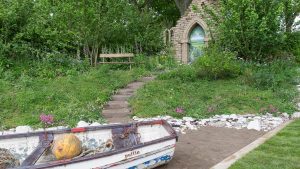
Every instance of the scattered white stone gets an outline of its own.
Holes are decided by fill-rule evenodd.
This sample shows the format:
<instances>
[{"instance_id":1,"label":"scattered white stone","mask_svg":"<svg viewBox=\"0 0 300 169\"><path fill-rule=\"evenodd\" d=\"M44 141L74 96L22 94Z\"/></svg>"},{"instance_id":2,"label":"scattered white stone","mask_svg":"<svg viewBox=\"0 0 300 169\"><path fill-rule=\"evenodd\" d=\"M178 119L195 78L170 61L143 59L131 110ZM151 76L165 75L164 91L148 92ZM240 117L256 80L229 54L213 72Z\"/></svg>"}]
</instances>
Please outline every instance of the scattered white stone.
<instances>
[{"instance_id":1,"label":"scattered white stone","mask_svg":"<svg viewBox=\"0 0 300 169\"><path fill-rule=\"evenodd\" d=\"M197 130L197 127L196 126L191 124L192 123L186 123L187 128L191 130Z\"/></svg>"},{"instance_id":2,"label":"scattered white stone","mask_svg":"<svg viewBox=\"0 0 300 169\"><path fill-rule=\"evenodd\" d=\"M297 112L293 113L293 114L291 118L293 119L300 118L300 112Z\"/></svg>"},{"instance_id":3,"label":"scattered white stone","mask_svg":"<svg viewBox=\"0 0 300 169\"><path fill-rule=\"evenodd\" d=\"M39 128L34 131L36 132L40 132L45 130L43 128Z\"/></svg>"},{"instance_id":4,"label":"scattered white stone","mask_svg":"<svg viewBox=\"0 0 300 169\"><path fill-rule=\"evenodd\" d=\"M221 118L220 121L222 122L226 122L227 120L227 118Z\"/></svg>"},{"instance_id":5,"label":"scattered white stone","mask_svg":"<svg viewBox=\"0 0 300 169\"><path fill-rule=\"evenodd\" d=\"M204 119L197 119L190 117L183 117L182 119L178 119L168 116L159 116L151 118L145 118L133 117L133 121L145 121L158 120L162 119L167 121L168 123L172 125L177 132L185 133L187 129L188 130L196 130L201 127L205 126L222 127L238 129L253 129L259 131L269 131L277 127L289 119L289 115L287 113L283 113L276 117L269 113L262 115L255 115L251 114L239 115L235 114L227 115L216 115L210 118ZM295 114L297 117L300 117L300 114Z\"/></svg>"},{"instance_id":6,"label":"scattered white stone","mask_svg":"<svg viewBox=\"0 0 300 169\"><path fill-rule=\"evenodd\" d=\"M228 117L231 119L237 119L239 117L235 114L233 114Z\"/></svg>"},{"instance_id":7,"label":"scattered white stone","mask_svg":"<svg viewBox=\"0 0 300 169\"><path fill-rule=\"evenodd\" d=\"M18 133L26 133L31 132L34 130L29 126L18 126L17 128L16 126L15 132Z\"/></svg>"},{"instance_id":8,"label":"scattered white stone","mask_svg":"<svg viewBox=\"0 0 300 169\"><path fill-rule=\"evenodd\" d=\"M61 130L68 129L70 127L64 126L57 126L57 130Z\"/></svg>"},{"instance_id":9,"label":"scattered white stone","mask_svg":"<svg viewBox=\"0 0 300 169\"><path fill-rule=\"evenodd\" d=\"M101 126L101 124L97 122L92 123L90 126L95 126L93 127L100 126Z\"/></svg>"},{"instance_id":10,"label":"scattered white stone","mask_svg":"<svg viewBox=\"0 0 300 169\"><path fill-rule=\"evenodd\" d=\"M226 119L230 118L230 115L221 115L221 119Z\"/></svg>"},{"instance_id":11,"label":"scattered white stone","mask_svg":"<svg viewBox=\"0 0 300 169\"><path fill-rule=\"evenodd\" d=\"M8 135L15 134L15 132L11 131L3 131L2 135L3 134L4 135Z\"/></svg>"},{"instance_id":12,"label":"scattered white stone","mask_svg":"<svg viewBox=\"0 0 300 169\"><path fill-rule=\"evenodd\" d=\"M281 116L282 117L286 118L284 119L289 119L290 118L289 114L285 113L282 113Z\"/></svg>"},{"instance_id":13,"label":"scattered white stone","mask_svg":"<svg viewBox=\"0 0 300 169\"><path fill-rule=\"evenodd\" d=\"M190 121L195 121L195 119L191 117L183 117L182 119L185 121L192 122Z\"/></svg>"},{"instance_id":14,"label":"scattered white stone","mask_svg":"<svg viewBox=\"0 0 300 169\"><path fill-rule=\"evenodd\" d=\"M53 131L58 130L58 127L50 127L52 128L47 128L46 131Z\"/></svg>"},{"instance_id":15,"label":"scattered white stone","mask_svg":"<svg viewBox=\"0 0 300 169\"><path fill-rule=\"evenodd\" d=\"M77 127L88 127L89 125L90 124L84 121L80 121L79 123L78 121Z\"/></svg>"},{"instance_id":16,"label":"scattered white stone","mask_svg":"<svg viewBox=\"0 0 300 169\"><path fill-rule=\"evenodd\" d=\"M247 118L243 117L239 117L238 120L238 122L242 124L247 122Z\"/></svg>"},{"instance_id":17,"label":"scattered white stone","mask_svg":"<svg viewBox=\"0 0 300 169\"><path fill-rule=\"evenodd\" d=\"M160 120L165 120L172 125L176 132L181 132L179 133L185 134L187 130L196 130L203 126L224 127L228 128L241 129L245 128L251 130L249 129L253 129L259 131L268 131L272 130L280 125L286 121L290 119L289 114L285 113L280 114L278 117L274 117L271 113L267 113L263 115L255 115L251 114L239 115L235 114L227 115L216 115L210 118L202 119L197 119L190 117L184 117L181 119L177 119L170 116L159 116L151 118L140 118L134 115L133 120L139 122L143 121ZM0 135L6 135L20 133L24 133L33 132L33 130L30 126L19 126L19 127L11 129L7 131L0 131ZM97 122L90 124L84 121L79 121L77 127L102 126L108 124L101 124ZM60 130L70 128L66 126L60 126L56 127L46 128L47 131ZM294 119L296 118L300 118L300 112L296 112L290 117ZM45 131L41 128L34 131L36 132ZM113 124L119 124L118 122Z\"/></svg>"},{"instance_id":18,"label":"scattered white stone","mask_svg":"<svg viewBox=\"0 0 300 169\"><path fill-rule=\"evenodd\" d=\"M256 120L252 121L248 124L247 129L251 130L252 129L259 131L261 130L261 125L259 120Z\"/></svg>"}]
</instances>

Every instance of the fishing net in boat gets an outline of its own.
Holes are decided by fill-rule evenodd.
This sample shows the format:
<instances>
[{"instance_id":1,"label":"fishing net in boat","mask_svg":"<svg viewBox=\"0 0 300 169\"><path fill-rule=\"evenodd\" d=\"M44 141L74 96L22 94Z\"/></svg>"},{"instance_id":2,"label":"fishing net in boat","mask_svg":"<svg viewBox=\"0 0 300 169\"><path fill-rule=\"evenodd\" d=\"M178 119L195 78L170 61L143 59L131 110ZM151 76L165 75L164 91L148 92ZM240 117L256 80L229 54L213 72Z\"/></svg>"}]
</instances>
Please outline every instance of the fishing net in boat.
<instances>
[{"instance_id":1,"label":"fishing net in boat","mask_svg":"<svg viewBox=\"0 0 300 169\"><path fill-rule=\"evenodd\" d=\"M102 142L99 147L94 148L83 146L83 150L81 154L78 156L74 158L77 158L83 157L85 156L94 155L100 153L109 152L107 151L112 151L114 149L114 145L112 140L110 139L105 142Z\"/></svg>"},{"instance_id":2,"label":"fishing net in boat","mask_svg":"<svg viewBox=\"0 0 300 169\"><path fill-rule=\"evenodd\" d=\"M139 132L138 134L137 127L138 127L137 124L134 124L129 127L120 128L116 128L112 130L113 137L114 143L115 148L118 149L127 148L132 147L140 143L140 140L141 136Z\"/></svg>"},{"instance_id":3,"label":"fishing net in boat","mask_svg":"<svg viewBox=\"0 0 300 169\"><path fill-rule=\"evenodd\" d=\"M13 168L19 166L20 164L19 160L16 159L10 151L6 149L0 148L0 169Z\"/></svg>"}]
</instances>

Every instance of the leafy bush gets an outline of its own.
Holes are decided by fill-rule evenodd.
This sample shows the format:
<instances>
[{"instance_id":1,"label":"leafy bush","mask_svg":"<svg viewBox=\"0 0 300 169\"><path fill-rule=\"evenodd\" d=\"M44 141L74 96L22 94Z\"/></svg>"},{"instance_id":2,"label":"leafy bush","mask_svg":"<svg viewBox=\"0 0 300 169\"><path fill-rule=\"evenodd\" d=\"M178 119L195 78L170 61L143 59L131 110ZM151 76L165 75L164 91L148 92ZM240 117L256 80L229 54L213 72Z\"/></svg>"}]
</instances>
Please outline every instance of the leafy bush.
<instances>
[{"instance_id":1,"label":"leafy bush","mask_svg":"<svg viewBox=\"0 0 300 169\"><path fill-rule=\"evenodd\" d=\"M260 64L256 64L252 63L248 64L247 65L244 72L244 78L247 85L253 86L259 89L265 90L268 89L275 90L280 86L288 84L291 84L296 85L297 83L295 77L299 76L298 75L297 70L297 65L292 61L294 60L275 60L275 61L268 63Z\"/></svg>"},{"instance_id":2,"label":"leafy bush","mask_svg":"<svg viewBox=\"0 0 300 169\"><path fill-rule=\"evenodd\" d=\"M250 60L261 61L273 59L281 50L284 50L284 34L281 30L280 24L283 14L282 1L266 0L228 0L224 1L219 1L218 7L205 6L201 12L206 16L208 25L211 27L213 38L223 48L237 53L238 56L246 60Z\"/></svg>"},{"instance_id":3,"label":"leafy bush","mask_svg":"<svg viewBox=\"0 0 300 169\"><path fill-rule=\"evenodd\" d=\"M26 58L19 60L6 59L0 60L0 78L10 81L17 79L24 75L31 77L52 78L64 76L75 75L85 72L90 69L89 64L87 60L79 60L68 57L64 55L58 54L55 55L51 53L46 57L39 60L34 60Z\"/></svg>"},{"instance_id":4,"label":"leafy bush","mask_svg":"<svg viewBox=\"0 0 300 169\"><path fill-rule=\"evenodd\" d=\"M286 44L285 48L289 50L289 52L291 52L295 58L295 59L299 64L300 62L300 32L298 31L299 32L295 32L287 33L286 36Z\"/></svg>"},{"instance_id":5,"label":"leafy bush","mask_svg":"<svg viewBox=\"0 0 300 169\"><path fill-rule=\"evenodd\" d=\"M161 52L161 54L156 56L148 56L141 54L135 56L134 60L136 64L136 66L147 69L147 70L156 71L168 70L173 68L177 66L177 64L173 56L167 52Z\"/></svg>"},{"instance_id":6,"label":"leafy bush","mask_svg":"<svg viewBox=\"0 0 300 169\"><path fill-rule=\"evenodd\" d=\"M163 80L174 79L180 80L185 82L188 81L195 81L197 78L196 73L196 69L193 67L189 65L181 65L176 69L166 73L160 75L159 78L159 79Z\"/></svg>"},{"instance_id":7,"label":"leafy bush","mask_svg":"<svg viewBox=\"0 0 300 169\"><path fill-rule=\"evenodd\" d=\"M200 57L193 65L195 67L197 74L198 77L203 78L216 80L217 79L221 79L232 78L238 76L240 73L240 63L236 60L236 56L233 53L225 51L220 51L216 46L212 45L206 49L204 56Z\"/></svg>"}]
</instances>

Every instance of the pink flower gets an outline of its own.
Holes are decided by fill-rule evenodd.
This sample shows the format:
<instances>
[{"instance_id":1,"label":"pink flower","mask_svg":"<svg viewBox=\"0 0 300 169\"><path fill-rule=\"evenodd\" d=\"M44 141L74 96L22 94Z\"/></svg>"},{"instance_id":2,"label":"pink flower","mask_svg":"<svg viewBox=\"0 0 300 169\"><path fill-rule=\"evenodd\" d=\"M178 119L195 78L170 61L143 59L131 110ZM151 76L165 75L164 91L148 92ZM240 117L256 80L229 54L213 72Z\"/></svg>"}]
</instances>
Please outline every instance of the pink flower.
<instances>
[{"instance_id":1,"label":"pink flower","mask_svg":"<svg viewBox=\"0 0 300 169\"><path fill-rule=\"evenodd\" d=\"M54 119L53 115L49 114L50 115L42 114L40 116L40 121L45 124L50 124L48 125L53 124L54 120Z\"/></svg>"},{"instance_id":2,"label":"pink flower","mask_svg":"<svg viewBox=\"0 0 300 169\"><path fill-rule=\"evenodd\" d=\"M184 109L181 107L177 107L175 111L177 112L175 113L181 113L179 114L184 113Z\"/></svg>"}]
</instances>

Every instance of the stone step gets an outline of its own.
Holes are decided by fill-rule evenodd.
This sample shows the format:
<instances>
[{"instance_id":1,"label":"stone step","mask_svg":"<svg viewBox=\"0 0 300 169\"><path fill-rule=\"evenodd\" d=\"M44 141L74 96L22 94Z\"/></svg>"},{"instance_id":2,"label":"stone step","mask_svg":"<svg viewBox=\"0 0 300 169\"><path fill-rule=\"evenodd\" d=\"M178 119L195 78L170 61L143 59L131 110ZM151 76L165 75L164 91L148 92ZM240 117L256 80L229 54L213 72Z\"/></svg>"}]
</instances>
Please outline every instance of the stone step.
<instances>
[{"instance_id":1,"label":"stone step","mask_svg":"<svg viewBox=\"0 0 300 169\"><path fill-rule=\"evenodd\" d=\"M157 77L153 76L148 76L150 77L143 77L140 81L144 82L148 82L153 80Z\"/></svg>"},{"instance_id":2,"label":"stone step","mask_svg":"<svg viewBox=\"0 0 300 169\"><path fill-rule=\"evenodd\" d=\"M133 89L127 88L123 88L125 89L121 89L117 91L117 94L120 95L130 95L134 94L135 90Z\"/></svg>"},{"instance_id":3,"label":"stone step","mask_svg":"<svg viewBox=\"0 0 300 169\"><path fill-rule=\"evenodd\" d=\"M102 115L106 118L119 118L128 117L131 113L130 109L126 108L121 108L123 109L105 109L102 111Z\"/></svg>"},{"instance_id":4,"label":"stone step","mask_svg":"<svg viewBox=\"0 0 300 169\"><path fill-rule=\"evenodd\" d=\"M130 104L126 101L109 101L104 107L104 109L116 109L127 108L129 105Z\"/></svg>"},{"instance_id":5,"label":"stone step","mask_svg":"<svg viewBox=\"0 0 300 169\"><path fill-rule=\"evenodd\" d=\"M121 118L107 118L108 123L130 123L134 121L130 118L128 117L125 117Z\"/></svg>"},{"instance_id":6,"label":"stone step","mask_svg":"<svg viewBox=\"0 0 300 169\"><path fill-rule=\"evenodd\" d=\"M133 95L114 95L113 97L112 95L112 100L115 101L126 101Z\"/></svg>"},{"instance_id":7,"label":"stone step","mask_svg":"<svg viewBox=\"0 0 300 169\"><path fill-rule=\"evenodd\" d=\"M129 84L128 84L127 88L133 89L134 90L138 89L144 85L146 83L142 82L134 82Z\"/></svg>"}]
</instances>

